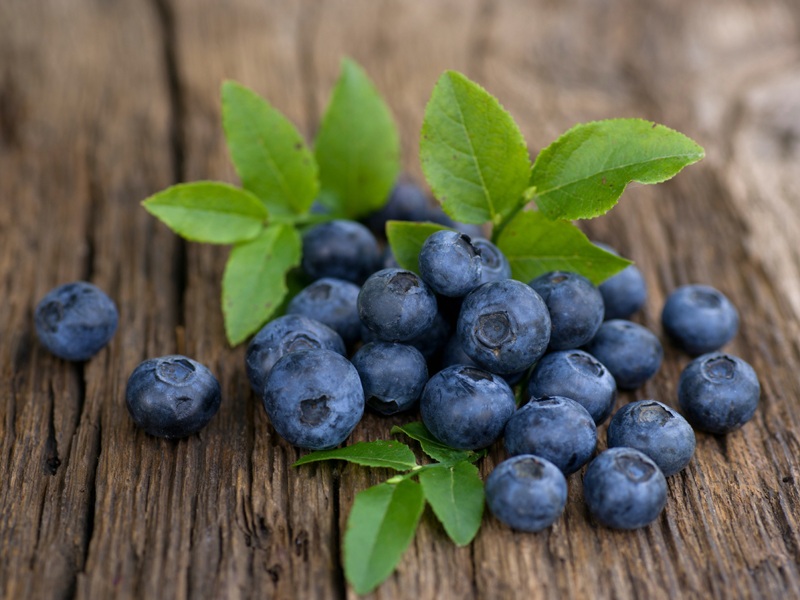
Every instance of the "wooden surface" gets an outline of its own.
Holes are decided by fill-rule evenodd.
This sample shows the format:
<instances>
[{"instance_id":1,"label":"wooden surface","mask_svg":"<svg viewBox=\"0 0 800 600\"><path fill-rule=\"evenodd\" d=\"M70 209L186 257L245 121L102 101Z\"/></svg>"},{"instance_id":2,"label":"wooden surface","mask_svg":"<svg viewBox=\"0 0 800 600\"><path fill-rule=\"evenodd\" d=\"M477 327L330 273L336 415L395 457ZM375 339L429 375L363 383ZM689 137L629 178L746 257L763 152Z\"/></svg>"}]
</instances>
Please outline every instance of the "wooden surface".
<instances>
[{"instance_id":1,"label":"wooden surface","mask_svg":"<svg viewBox=\"0 0 800 600\"><path fill-rule=\"evenodd\" d=\"M401 130L404 168L419 179L417 138L425 102L444 68L460 69L492 91L515 117L534 153L579 120L620 116L644 116L685 132L705 146L708 158L663 186L631 186L614 213L586 224L587 232L636 260L647 277L651 298L639 319L663 336L657 320L665 295L678 284L701 281L721 288L742 311L741 332L728 349L755 365L764 391L755 419L727 438L699 434L696 458L686 471L670 479L667 509L653 525L636 532L612 532L591 522L581 498L581 473L570 476L566 513L553 528L538 534L515 534L488 516L471 547L454 548L429 510L398 571L374 595L379 598L800 598L800 349L797 344L800 309L800 175L800 6L793 0L416 1L118 0L3 0L0 4L0 460L0 595L4 598L353 598L339 567L342 530L355 493L385 475L358 467L323 464L292 470L298 452L277 438L245 377L242 348L230 349L224 339L218 297L226 249L184 244L140 208L139 201L175 181L235 178L221 134L219 88L224 78L236 79L265 95L311 137L344 54L361 62L389 102ZM221 381L225 402L204 432L180 442L161 441L136 430L124 408L124 382L141 359L174 352L186 353L209 366ZM121 309L120 329L109 347L83 366L66 363L47 354L36 342L31 311L40 297L53 286L74 279L89 279L109 292ZM665 365L650 383L619 401L652 397L676 406L676 380L688 358L667 344ZM350 439L386 438L392 424L405 421L368 415ZM496 447L480 465L484 477L504 453Z\"/></svg>"}]
</instances>

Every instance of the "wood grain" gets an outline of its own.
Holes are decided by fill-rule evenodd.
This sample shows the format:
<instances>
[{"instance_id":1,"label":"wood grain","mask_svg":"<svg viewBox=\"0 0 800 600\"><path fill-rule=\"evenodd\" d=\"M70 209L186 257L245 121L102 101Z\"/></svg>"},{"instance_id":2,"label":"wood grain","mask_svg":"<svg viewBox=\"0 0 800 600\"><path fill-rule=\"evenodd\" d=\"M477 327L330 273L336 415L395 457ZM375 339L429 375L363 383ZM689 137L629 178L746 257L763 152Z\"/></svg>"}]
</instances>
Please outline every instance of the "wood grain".
<instances>
[{"instance_id":1,"label":"wood grain","mask_svg":"<svg viewBox=\"0 0 800 600\"><path fill-rule=\"evenodd\" d=\"M344 55L362 63L391 106L400 130L404 169L419 180L418 135L425 103L440 72L457 68L486 86L516 118L534 154L579 120L641 115L694 136L706 149L707 159L661 187L631 186L616 211L584 225L590 237L613 244L641 266L651 295L639 320L660 334L659 310L671 289L685 282L707 282L723 290L742 311L741 332L728 349L752 363L762 380L762 401L753 421L725 438L699 434L696 458L687 470L669 480L668 508L656 523L638 532L613 532L592 522L581 499L581 473L571 476L568 506L559 523L539 534L515 534L488 515L473 545L454 548L429 510L399 569L372 596L376 598L800 598L800 327L799 181L796 167L800 143L800 9L790 0L671 1L433 0L217 1L211 0L6 0L0 6L0 318L0 593L3 598L354 598L339 567L341 538L355 493L385 476L381 471L328 463L290 468L300 453L277 437L244 375L243 349L226 346L219 307L220 280L228 249L184 244L140 208L140 200L174 182L209 178L236 182L220 127L219 89L223 79L236 79L263 94L312 138ZM208 365L222 382L224 402L219 414L201 434L179 442L160 441L135 430L123 406L126 376L145 357L184 352ZM47 354L36 342L31 315L36 302L50 287L73 279L89 279L108 291L121 308L120 329L110 346L86 364L71 365ZM666 343L666 362L654 380L619 401L653 397L675 406L677 378L689 359ZM392 425L408 419L367 416L352 435L352 441L387 438ZM479 466L484 477L504 455L497 446Z\"/></svg>"}]
</instances>

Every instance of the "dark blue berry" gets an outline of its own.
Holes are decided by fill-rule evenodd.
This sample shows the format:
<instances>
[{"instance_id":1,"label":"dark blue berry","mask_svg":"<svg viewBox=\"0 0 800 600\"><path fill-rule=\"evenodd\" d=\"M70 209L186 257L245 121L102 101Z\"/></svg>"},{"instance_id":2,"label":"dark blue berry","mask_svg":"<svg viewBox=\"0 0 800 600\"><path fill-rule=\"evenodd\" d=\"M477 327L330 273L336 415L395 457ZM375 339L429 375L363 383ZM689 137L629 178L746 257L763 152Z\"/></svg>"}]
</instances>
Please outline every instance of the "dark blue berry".
<instances>
[{"instance_id":1,"label":"dark blue berry","mask_svg":"<svg viewBox=\"0 0 800 600\"><path fill-rule=\"evenodd\" d=\"M479 252L473 246L469 237L458 232L447 230L441 230L433 233L425 241L419 253L419 271L422 278L436 293L450 297L457 297L464 296L481 283L481 260Z\"/></svg>"},{"instance_id":2,"label":"dark blue berry","mask_svg":"<svg viewBox=\"0 0 800 600\"><path fill-rule=\"evenodd\" d=\"M301 315L284 315L266 324L249 343L246 353L246 371L252 390L260 396L263 392L263 387L269 373L275 363L286 354L300 350L317 349L327 349L342 355L346 355L346 348L341 336L327 326L320 322Z\"/></svg>"},{"instance_id":3,"label":"dark blue berry","mask_svg":"<svg viewBox=\"0 0 800 600\"><path fill-rule=\"evenodd\" d=\"M506 423L514 412L516 407L513 391L501 377L471 366L457 365L442 370L431 378L425 386L420 403L422 420L432 434L447 445L459 449L477 449L487 447L500 436Z\"/></svg>"},{"instance_id":4,"label":"dark blue berry","mask_svg":"<svg viewBox=\"0 0 800 600\"><path fill-rule=\"evenodd\" d=\"M531 455L519 455L511 458L497 465L486 479L485 494L488 507L495 517L513 529L528 532L535 532L544 529L554 523L561 515L566 504L567 492L567 485L565 477L557 467L545 459Z\"/></svg>"},{"instance_id":5,"label":"dark blue berry","mask_svg":"<svg viewBox=\"0 0 800 600\"><path fill-rule=\"evenodd\" d=\"M425 192L418 186L410 181L400 181L394 186L386 203L381 209L368 217L365 223L376 236L385 236L385 223L390 220L407 221L428 221L433 208Z\"/></svg>"},{"instance_id":6,"label":"dark blue berry","mask_svg":"<svg viewBox=\"0 0 800 600\"><path fill-rule=\"evenodd\" d=\"M546 306L540 296L529 286L513 279L482 284L464 299L457 325L457 331L463 350L482 368L498 374L509 374L527 370L545 353L550 337L550 318Z\"/></svg>"},{"instance_id":7,"label":"dark blue berry","mask_svg":"<svg viewBox=\"0 0 800 600\"><path fill-rule=\"evenodd\" d=\"M425 358L417 349L409 345L381 341L369 343L361 347L352 358L352 363L358 372L361 379L367 406L382 414L389 415L408 410L416 404L428 379L428 372Z\"/></svg>"},{"instance_id":8,"label":"dark blue berry","mask_svg":"<svg viewBox=\"0 0 800 600\"><path fill-rule=\"evenodd\" d=\"M348 281L331 278L321 278L312 283L297 294L289 303L286 310L286 314L299 314L316 320L326 325L338 333L342 338L346 345L351 346L360 339L361 322L358 315L357 302L360 287Z\"/></svg>"},{"instance_id":9,"label":"dark blue berry","mask_svg":"<svg viewBox=\"0 0 800 600\"><path fill-rule=\"evenodd\" d=\"M608 527L618 529L635 529L646 526L657 518L666 504L667 486L665 478L656 464L646 455L634 448L610 448L598 456L588 465L583 481L584 497L590 513L602 524Z\"/></svg>"},{"instance_id":10,"label":"dark blue berry","mask_svg":"<svg viewBox=\"0 0 800 600\"><path fill-rule=\"evenodd\" d=\"M133 371L128 380L126 390L126 404L134 423L151 435L171 439L186 437L200 431L218 411L221 401L221 393L218 381L207 367L185 356L171 355L144 361Z\"/></svg>"},{"instance_id":11,"label":"dark blue berry","mask_svg":"<svg viewBox=\"0 0 800 600\"><path fill-rule=\"evenodd\" d=\"M654 400L641 400L625 405L614 416L610 422L607 432L608 447L628 447L637 449L651 458L666 477L673 475L687 466L694 453L696 441L693 429L683 417L671 408Z\"/></svg>"},{"instance_id":12,"label":"dark blue berry","mask_svg":"<svg viewBox=\"0 0 800 600\"><path fill-rule=\"evenodd\" d=\"M348 437L362 417L364 409L364 395L358 372L348 360L337 353L321 349L314 349L289 353L275 363L264 386L263 403L272 424L278 434L294 446L315 450L331 448L339 445Z\"/></svg>"},{"instance_id":13,"label":"dark blue berry","mask_svg":"<svg viewBox=\"0 0 800 600\"><path fill-rule=\"evenodd\" d=\"M645 279L636 265L629 265L621 271L601 283L598 288L603 298L605 309L605 319L627 319L643 307L647 298L647 291ZM613 254L619 255L614 249L602 243L594 242L595 245Z\"/></svg>"},{"instance_id":14,"label":"dark blue berry","mask_svg":"<svg viewBox=\"0 0 800 600\"><path fill-rule=\"evenodd\" d=\"M588 411L596 424L602 423L612 412L617 396L616 382L610 372L594 357L582 350L566 350L547 354L536 364L528 384L528 395L535 399L547 396L563 396L576 401Z\"/></svg>"},{"instance_id":15,"label":"dark blue berry","mask_svg":"<svg viewBox=\"0 0 800 600\"><path fill-rule=\"evenodd\" d=\"M596 449L597 439L596 426L590 414L578 403L570 399L562 397L546 397L539 400L533 400L515 412L506 425L504 433L505 448L510 455L532 454L550 461L567 476L579 469L591 459Z\"/></svg>"},{"instance_id":16,"label":"dark blue berry","mask_svg":"<svg viewBox=\"0 0 800 600\"><path fill-rule=\"evenodd\" d=\"M712 287L704 285L685 285L672 292L667 299L662 312L662 324L666 332L676 344L690 354L695 355L708 353L719 349L734 337L738 329L739 317L737 310L726 296Z\"/></svg>"},{"instance_id":17,"label":"dark blue berry","mask_svg":"<svg viewBox=\"0 0 800 600\"><path fill-rule=\"evenodd\" d=\"M85 361L101 350L112 338L118 326L118 312L114 303L102 290L89 283L80 281L62 285L50 291L37 305L34 316L36 331L42 345L53 354L66 360L75 361Z\"/></svg>"},{"instance_id":18,"label":"dark blue berry","mask_svg":"<svg viewBox=\"0 0 800 600\"><path fill-rule=\"evenodd\" d=\"M486 283L492 281L500 281L511 278L511 268L508 260L499 248L488 240L480 237L476 237L471 239L473 247L477 249L480 255L481 263L481 274L480 283Z\"/></svg>"},{"instance_id":19,"label":"dark blue berry","mask_svg":"<svg viewBox=\"0 0 800 600\"><path fill-rule=\"evenodd\" d=\"M360 285L379 266L381 255L376 239L366 227L358 222L345 220L333 220L313 226L303 235L302 268L312 280L328 277L346 280Z\"/></svg>"},{"instance_id":20,"label":"dark blue berry","mask_svg":"<svg viewBox=\"0 0 800 600\"><path fill-rule=\"evenodd\" d=\"M680 407L689 422L698 429L717 434L724 434L739 428L751 419L757 407L760 395L760 384L754 369L746 362L740 358L729 354L719 353L710 353L694 359L683 371L680 378L678 393Z\"/></svg>"},{"instance_id":21,"label":"dark blue berry","mask_svg":"<svg viewBox=\"0 0 800 600\"><path fill-rule=\"evenodd\" d=\"M605 366L615 379L618 389L636 389L653 377L660 367L663 356L663 349L659 340L650 330L638 324L625 320L614 320L604 321L595 336L585 349Z\"/></svg>"},{"instance_id":22,"label":"dark blue berry","mask_svg":"<svg viewBox=\"0 0 800 600\"><path fill-rule=\"evenodd\" d=\"M531 287L542 297L548 309L552 326L549 348L553 350L563 350L577 348L587 343L593 338L603 321L604 309L602 297L597 289L587 278L575 273L559 271L553 271L540 276L530 282Z\"/></svg>"},{"instance_id":23,"label":"dark blue berry","mask_svg":"<svg viewBox=\"0 0 800 600\"><path fill-rule=\"evenodd\" d=\"M370 276L361 288L357 302L360 319L380 340L406 342L419 336L434 323L438 309L435 295L421 278L412 272L400 269L384 269Z\"/></svg>"}]
</instances>

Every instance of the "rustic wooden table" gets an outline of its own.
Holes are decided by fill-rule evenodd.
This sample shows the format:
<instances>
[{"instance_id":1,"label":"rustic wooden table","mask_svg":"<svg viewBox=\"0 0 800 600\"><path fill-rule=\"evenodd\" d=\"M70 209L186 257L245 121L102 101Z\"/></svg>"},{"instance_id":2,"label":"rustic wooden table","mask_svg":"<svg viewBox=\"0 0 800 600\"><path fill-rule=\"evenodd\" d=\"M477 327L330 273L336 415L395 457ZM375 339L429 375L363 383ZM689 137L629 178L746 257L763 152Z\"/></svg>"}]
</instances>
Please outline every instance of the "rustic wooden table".
<instances>
[{"instance_id":1,"label":"rustic wooden table","mask_svg":"<svg viewBox=\"0 0 800 600\"><path fill-rule=\"evenodd\" d=\"M553 528L538 534L515 534L487 515L479 536L469 548L454 548L429 511L398 571L373 595L383 598L799 598L800 592L800 349L797 342L800 307L800 176L800 5L794 0L449 1L352 0L287 2L260 0L4 0L0 5L0 469L0 595L5 598L352 598L339 566L342 531L354 495L381 475L359 467L325 464L292 470L299 452L277 438L245 377L242 346L231 350L225 342L218 299L226 249L184 244L140 207L140 200L176 181L235 178L221 134L219 88L224 78L236 79L265 95L311 137L344 54L361 62L389 102L401 130L404 167L420 180L417 137L426 100L438 75L446 68L460 69L492 91L517 119L534 153L579 120L640 115L688 133L706 148L707 158L664 186L632 186L614 213L586 224L590 236L612 243L641 265L651 294L640 320L661 334L658 318L665 295L680 283L705 282L724 290L741 310L742 330L729 349L754 364L763 385L761 404L752 422L726 437L699 434L696 458L686 471L670 479L667 509L653 525L635 532L613 532L591 522L581 498L581 473L572 476L566 513ZM145 357L183 352L209 365L223 383L224 405L205 431L181 442L160 441L135 429L123 405L128 374ZM109 347L84 365L54 359L36 343L31 310L48 288L75 279L89 279L108 291L120 306L121 327ZM676 406L676 379L689 358L667 344L665 364L652 382L619 402L652 397ZM351 439L385 438L397 420L367 416ZM503 454L496 447L480 465L484 477Z\"/></svg>"}]
</instances>

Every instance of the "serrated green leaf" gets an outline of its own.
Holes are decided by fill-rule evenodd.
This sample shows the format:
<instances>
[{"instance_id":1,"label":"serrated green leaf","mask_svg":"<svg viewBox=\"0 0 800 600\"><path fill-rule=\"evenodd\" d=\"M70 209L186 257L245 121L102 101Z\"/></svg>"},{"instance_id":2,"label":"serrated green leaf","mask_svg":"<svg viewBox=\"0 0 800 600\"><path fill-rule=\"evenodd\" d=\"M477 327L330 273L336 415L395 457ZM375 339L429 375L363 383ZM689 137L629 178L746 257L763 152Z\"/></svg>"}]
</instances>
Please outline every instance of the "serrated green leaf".
<instances>
[{"instance_id":1,"label":"serrated green leaf","mask_svg":"<svg viewBox=\"0 0 800 600\"><path fill-rule=\"evenodd\" d=\"M528 283L536 277L548 272L558 270L576 272L588 278L596 285L628 266L632 262L594 246L579 229L567 221L552 221L538 211L522 211L515 216L502 231L497 241L498 246L508 259L511 265L513 278Z\"/></svg>"},{"instance_id":2,"label":"serrated green leaf","mask_svg":"<svg viewBox=\"0 0 800 600\"><path fill-rule=\"evenodd\" d=\"M470 451L457 450L447 446L434 437L432 433L428 430L422 422L414 422L400 426L394 426L391 431L392 434L402 433L420 443L420 445L424 453L433 459L441 463L450 464L465 460L469 460L477 453Z\"/></svg>"},{"instance_id":3,"label":"serrated green leaf","mask_svg":"<svg viewBox=\"0 0 800 600\"><path fill-rule=\"evenodd\" d=\"M462 461L453 465L427 469L419 473L419 478L425 497L450 538L457 546L464 546L471 542L480 527L484 506L484 487L477 468L470 462Z\"/></svg>"},{"instance_id":4,"label":"serrated green leaf","mask_svg":"<svg viewBox=\"0 0 800 600\"><path fill-rule=\"evenodd\" d=\"M391 220L386 222L386 230L387 238L396 261L403 268L419 274L418 256L421 248L425 241L433 232L450 228L431 222L396 221Z\"/></svg>"},{"instance_id":5,"label":"serrated green leaf","mask_svg":"<svg viewBox=\"0 0 800 600\"><path fill-rule=\"evenodd\" d=\"M399 136L389 109L363 70L352 60L345 59L342 63L341 73L334 89L315 142L315 151L321 187L319 199L334 215L355 219L376 211L384 205L400 170Z\"/></svg>"},{"instance_id":6,"label":"serrated green leaf","mask_svg":"<svg viewBox=\"0 0 800 600\"><path fill-rule=\"evenodd\" d=\"M591 218L605 213L615 205L628 183L634 181L645 184L659 183L671 178L686 166L696 162L704 157L704 150L687 136L661 125L640 119L612 119L576 125L539 154L533 166L530 182L535 188L536 203L549 218L569 220Z\"/></svg>"},{"instance_id":7,"label":"serrated green leaf","mask_svg":"<svg viewBox=\"0 0 800 600\"><path fill-rule=\"evenodd\" d=\"M222 284L222 302L226 332L230 345L236 345L258 330L270 317L280 305L287 291L286 274L291 268L299 265L301 254L301 239L296 230L288 224L273 224L265 229L260 236L251 241L235 246L232 250L225 268Z\"/></svg>"},{"instance_id":8,"label":"serrated green leaf","mask_svg":"<svg viewBox=\"0 0 800 600\"><path fill-rule=\"evenodd\" d=\"M252 239L261 232L268 215L267 210L253 194L231 185L219 182L196 182L174 185L150 197L142 202L145 209L163 222L176 233L190 241L221 244L231 244Z\"/></svg>"},{"instance_id":9,"label":"serrated green leaf","mask_svg":"<svg viewBox=\"0 0 800 600\"><path fill-rule=\"evenodd\" d=\"M318 194L317 166L314 157L302 137L291 122L259 95L238 83L227 81L222 86L222 111L224 132L234 165L244 188L252 192L262 200L272 214L305 214Z\"/></svg>"},{"instance_id":10,"label":"serrated green leaf","mask_svg":"<svg viewBox=\"0 0 800 600\"><path fill-rule=\"evenodd\" d=\"M487 91L458 72L448 70L438 80L425 111L420 143L420 155L423 172L436 197L442 202L445 211L457 221L480 224L489 221L497 224L517 207L529 181L531 166L526 143L511 115Z\"/></svg>"},{"instance_id":11,"label":"serrated green leaf","mask_svg":"<svg viewBox=\"0 0 800 600\"><path fill-rule=\"evenodd\" d=\"M395 484L385 483L371 487L357 494L349 516L344 539L344 569L346 578L358 594L366 594L373 590L393 572L413 538L425 504L423 492L419 484L408 479Z\"/></svg>"},{"instance_id":12,"label":"serrated green leaf","mask_svg":"<svg viewBox=\"0 0 800 600\"><path fill-rule=\"evenodd\" d=\"M405 471L417 466L414 454L408 446L399 442L388 440L378 440L370 442L360 442L342 448L313 452L302 457L293 466L301 465L326 460L343 460L364 466L389 468L400 471Z\"/></svg>"}]
</instances>

